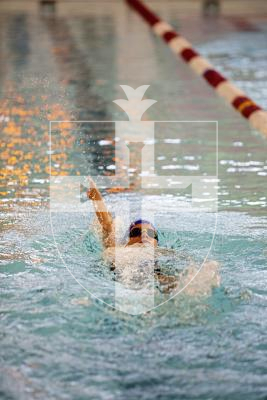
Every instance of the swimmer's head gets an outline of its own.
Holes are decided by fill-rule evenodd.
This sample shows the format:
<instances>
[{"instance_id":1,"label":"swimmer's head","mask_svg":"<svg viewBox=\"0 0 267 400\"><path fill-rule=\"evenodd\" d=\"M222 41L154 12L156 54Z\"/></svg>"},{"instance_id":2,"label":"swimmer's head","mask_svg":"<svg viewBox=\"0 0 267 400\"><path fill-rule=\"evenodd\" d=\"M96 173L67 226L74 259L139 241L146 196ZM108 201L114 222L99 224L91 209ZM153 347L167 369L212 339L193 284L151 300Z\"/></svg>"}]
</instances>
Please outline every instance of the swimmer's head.
<instances>
[{"instance_id":1,"label":"swimmer's head","mask_svg":"<svg viewBox=\"0 0 267 400\"><path fill-rule=\"evenodd\" d=\"M145 220L140 219L135 221L130 225L128 235L127 241L127 246L132 245L138 243L142 243L151 245L155 247L158 245L158 236L157 231L154 225L150 222L146 220Z\"/></svg>"}]
</instances>

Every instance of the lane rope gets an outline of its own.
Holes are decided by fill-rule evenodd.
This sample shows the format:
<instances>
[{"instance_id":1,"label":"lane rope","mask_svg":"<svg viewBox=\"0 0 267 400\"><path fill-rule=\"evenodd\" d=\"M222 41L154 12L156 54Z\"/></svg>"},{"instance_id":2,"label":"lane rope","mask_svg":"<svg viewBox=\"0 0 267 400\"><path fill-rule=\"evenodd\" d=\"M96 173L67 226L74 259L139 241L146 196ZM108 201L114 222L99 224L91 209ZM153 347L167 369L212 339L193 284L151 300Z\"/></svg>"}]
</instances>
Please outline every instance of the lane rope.
<instances>
[{"instance_id":1,"label":"lane rope","mask_svg":"<svg viewBox=\"0 0 267 400\"><path fill-rule=\"evenodd\" d=\"M155 34L163 39L173 52L178 55L194 70L196 74L202 76L209 85L213 87L217 94L225 99L227 103L231 104L244 118L248 119L251 125L267 137L267 112L264 110L251 99L241 90L228 80L221 74L204 58L199 54L185 38L176 32L170 24L162 20L143 3L139 0L125 0L127 4L138 12L150 26Z\"/></svg>"}]
</instances>

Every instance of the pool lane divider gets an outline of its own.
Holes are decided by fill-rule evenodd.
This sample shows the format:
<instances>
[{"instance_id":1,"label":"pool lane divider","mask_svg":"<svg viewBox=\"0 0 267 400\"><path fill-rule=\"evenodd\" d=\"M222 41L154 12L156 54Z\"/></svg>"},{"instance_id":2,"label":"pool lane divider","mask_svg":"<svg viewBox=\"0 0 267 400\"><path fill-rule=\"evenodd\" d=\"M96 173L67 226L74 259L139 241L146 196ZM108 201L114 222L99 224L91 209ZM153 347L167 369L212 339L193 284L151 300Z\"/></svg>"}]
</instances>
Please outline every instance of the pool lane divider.
<instances>
[{"instance_id":1,"label":"pool lane divider","mask_svg":"<svg viewBox=\"0 0 267 400\"><path fill-rule=\"evenodd\" d=\"M127 4L143 17L145 21L149 24L155 34L161 37L176 55L180 55L183 60L194 70L196 74L202 76L211 87L216 91L218 95L222 97L238 111L244 118L248 119L251 125L267 137L267 112L264 110L252 100L241 90L223 76L204 58L198 53L186 39L175 31L171 25L161 19L153 12L140 0L125 0Z\"/></svg>"}]
</instances>

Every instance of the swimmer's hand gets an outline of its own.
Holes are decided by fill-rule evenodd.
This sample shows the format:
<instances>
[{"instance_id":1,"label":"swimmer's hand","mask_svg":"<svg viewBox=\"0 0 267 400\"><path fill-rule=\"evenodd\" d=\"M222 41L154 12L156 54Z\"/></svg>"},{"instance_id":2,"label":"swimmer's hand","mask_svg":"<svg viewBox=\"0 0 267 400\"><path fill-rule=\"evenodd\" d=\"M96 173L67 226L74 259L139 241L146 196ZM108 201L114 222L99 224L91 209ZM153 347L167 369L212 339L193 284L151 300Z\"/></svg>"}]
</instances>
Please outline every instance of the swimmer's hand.
<instances>
[{"instance_id":1,"label":"swimmer's hand","mask_svg":"<svg viewBox=\"0 0 267 400\"><path fill-rule=\"evenodd\" d=\"M102 198L102 197L98 189L97 188L95 183L91 177L89 175L88 180L88 181L90 185L89 189L87 191L87 195L88 199L93 200L101 200Z\"/></svg>"}]
</instances>

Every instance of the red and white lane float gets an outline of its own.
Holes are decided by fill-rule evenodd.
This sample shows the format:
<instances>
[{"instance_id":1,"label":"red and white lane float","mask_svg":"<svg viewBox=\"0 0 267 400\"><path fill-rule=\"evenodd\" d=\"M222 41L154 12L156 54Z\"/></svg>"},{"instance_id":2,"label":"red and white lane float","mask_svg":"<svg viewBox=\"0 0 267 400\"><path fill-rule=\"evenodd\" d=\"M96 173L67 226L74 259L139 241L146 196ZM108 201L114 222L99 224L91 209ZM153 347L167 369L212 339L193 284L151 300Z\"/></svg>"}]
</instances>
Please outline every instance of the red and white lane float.
<instances>
[{"instance_id":1,"label":"red and white lane float","mask_svg":"<svg viewBox=\"0 0 267 400\"><path fill-rule=\"evenodd\" d=\"M252 100L241 90L214 69L214 67L193 48L190 42L176 32L171 25L162 20L145 5L139 0L125 0L128 5L135 9L145 20L151 27L155 34L162 38L176 55L180 55L185 62L199 75L200 75L214 88L216 92L235 108L244 117L249 120L251 125L267 137L267 112L264 110Z\"/></svg>"}]
</instances>

